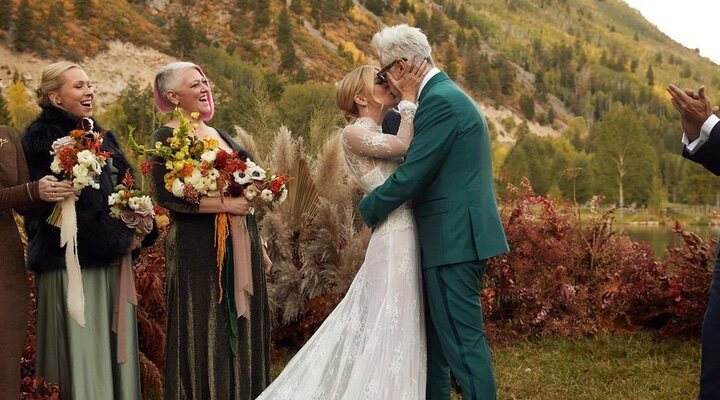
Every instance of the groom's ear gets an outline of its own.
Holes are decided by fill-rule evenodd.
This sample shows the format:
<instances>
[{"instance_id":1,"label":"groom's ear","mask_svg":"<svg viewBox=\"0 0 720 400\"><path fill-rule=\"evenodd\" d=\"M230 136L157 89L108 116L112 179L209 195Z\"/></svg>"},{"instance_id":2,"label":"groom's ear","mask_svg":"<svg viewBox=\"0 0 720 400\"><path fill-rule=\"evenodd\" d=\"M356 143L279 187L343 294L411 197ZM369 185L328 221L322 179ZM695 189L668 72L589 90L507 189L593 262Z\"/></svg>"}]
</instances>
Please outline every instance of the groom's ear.
<instances>
[{"instance_id":1,"label":"groom's ear","mask_svg":"<svg viewBox=\"0 0 720 400\"><path fill-rule=\"evenodd\" d=\"M403 59L399 59L396 63L397 69L398 67L398 72L402 75L405 71L411 67L411 66L408 61L407 61Z\"/></svg>"}]
</instances>

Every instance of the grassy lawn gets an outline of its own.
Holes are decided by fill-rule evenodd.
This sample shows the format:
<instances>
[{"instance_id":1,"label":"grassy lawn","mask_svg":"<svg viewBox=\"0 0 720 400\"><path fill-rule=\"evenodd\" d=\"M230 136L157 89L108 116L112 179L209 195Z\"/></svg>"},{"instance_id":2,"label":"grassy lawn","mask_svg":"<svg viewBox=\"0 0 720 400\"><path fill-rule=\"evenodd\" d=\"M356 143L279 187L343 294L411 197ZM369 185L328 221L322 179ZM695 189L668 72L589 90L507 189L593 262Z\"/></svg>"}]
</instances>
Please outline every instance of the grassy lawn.
<instances>
[{"instance_id":1,"label":"grassy lawn","mask_svg":"<svg viewBox=\"0 0 720 400\"><path fill-rule=\"evenodd\" d=\"M567 339L551 338L532 343L527 343L495 350L494 358L500 399L577 400L615 399L654 400L694 399L697 394L697 384L699 373L699 342L694 340L656 340L646 334L633 335L603 335L582 339Z\"/></svg>"},{"instance_id":2,"label":"grassy lawn","mask_svg":"<svg viewBox=\"0 0 720 400\"><path fill-rule=\"evenodd\" d=\"M599 335L594 337L579 339L550 338L494 349L494 364L500 400L671 400L694 399L697 393L700 357L698 340L657 340L646 334L631 335ZM273 365L273 378L279 374L285 363ZM459 395L453 393L453 400L462 399Z\"/></svg>"}]
</instances>

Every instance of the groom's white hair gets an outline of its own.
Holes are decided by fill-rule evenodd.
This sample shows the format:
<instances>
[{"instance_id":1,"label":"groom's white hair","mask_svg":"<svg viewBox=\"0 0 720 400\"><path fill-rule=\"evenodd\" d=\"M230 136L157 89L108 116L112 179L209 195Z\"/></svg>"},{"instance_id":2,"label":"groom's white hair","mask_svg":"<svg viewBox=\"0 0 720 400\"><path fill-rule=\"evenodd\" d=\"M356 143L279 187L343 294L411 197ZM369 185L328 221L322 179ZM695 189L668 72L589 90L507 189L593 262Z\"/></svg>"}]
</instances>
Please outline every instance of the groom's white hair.
<instances>
[{"instance_id":1,"label":"groom's white hair","mask_svg":"<svg viewBox=\"0 0 720 400\"><path fill-rule=\"evenodd\" d=\"M398 59L404 58L409 60L413 58L417 61L427 58L432 64L431 51L431 47L425 34L418 28L412 27L406 24L402 24L384 28L375 34L372 40L372 44L378 54L382 67Z\"/></svg>"}]
</instances>

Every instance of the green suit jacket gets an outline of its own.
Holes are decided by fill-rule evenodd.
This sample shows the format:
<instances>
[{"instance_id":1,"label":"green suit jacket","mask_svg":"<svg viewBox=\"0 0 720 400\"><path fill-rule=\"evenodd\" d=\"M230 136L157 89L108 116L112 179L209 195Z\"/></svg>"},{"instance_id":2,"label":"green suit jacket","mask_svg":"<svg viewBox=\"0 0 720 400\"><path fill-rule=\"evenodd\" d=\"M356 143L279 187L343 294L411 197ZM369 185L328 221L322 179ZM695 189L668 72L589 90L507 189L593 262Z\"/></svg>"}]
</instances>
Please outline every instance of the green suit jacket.
<instances>
[{"instance_id":1,"label":"green suit jacket","mask_svg":"<svg viewBox=\"0 0 720 400\"><path fill-rule=\"evenodd\" d=\"M389 214L406 201L411 200L418 227L423 268L487 259L509 250L498 212L492 175L491 154L487 123L473 100L465 93L444 73L438 73L423 87L414 120L415 135L405 160L394 173L380 186L363 198L359 205L362 217L368 225L373 226L386 219Z\"/></svg>"}]
</instances>

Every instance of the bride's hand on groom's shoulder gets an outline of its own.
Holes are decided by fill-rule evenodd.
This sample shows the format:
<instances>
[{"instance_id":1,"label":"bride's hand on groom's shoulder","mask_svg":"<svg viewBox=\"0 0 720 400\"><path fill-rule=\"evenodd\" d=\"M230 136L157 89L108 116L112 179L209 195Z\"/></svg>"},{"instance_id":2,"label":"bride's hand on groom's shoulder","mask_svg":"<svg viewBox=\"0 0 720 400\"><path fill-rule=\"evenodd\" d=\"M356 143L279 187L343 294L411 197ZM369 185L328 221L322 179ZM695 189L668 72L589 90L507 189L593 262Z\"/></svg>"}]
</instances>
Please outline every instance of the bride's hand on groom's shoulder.
<instances>
[{"instance_id":1,"label":"bride's hand on groom's shoulder","mask_svg":"<svg viewBox=\"0 0 720 400\"><path fill-rule=\"evenodd\" d=\"M401 96L400 100L406 100L415 103L417 99L420 85L424 77L432 67L426 59L424 59L420 62L415 64L413 59L410 68L405 70L400 79L395 80L392 74L387 74L387 78L390 85L394 87L399 92Z\"/></svg>"}]
</instances>

